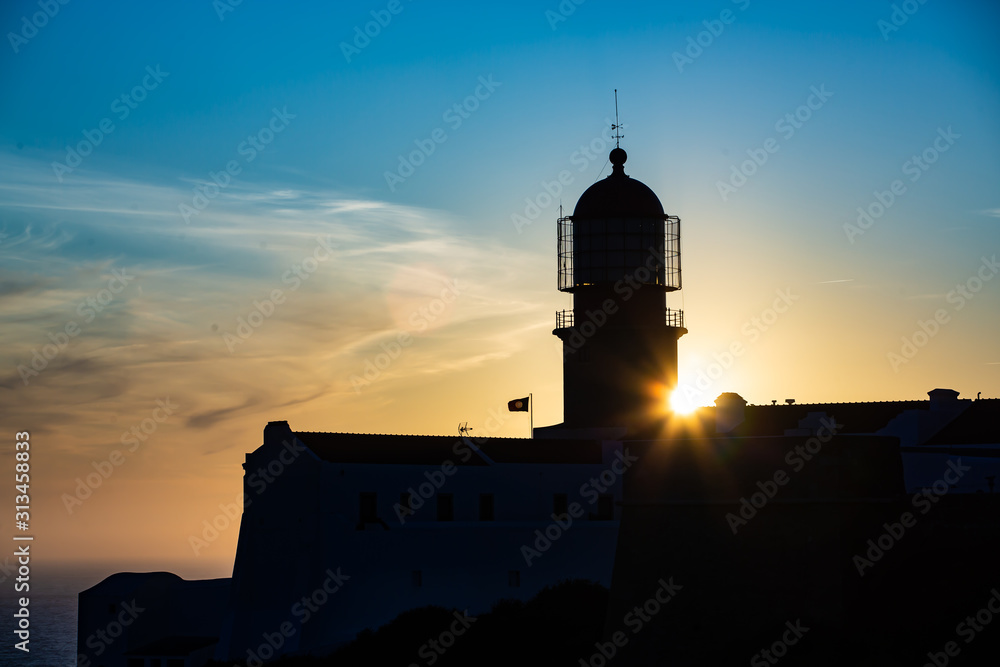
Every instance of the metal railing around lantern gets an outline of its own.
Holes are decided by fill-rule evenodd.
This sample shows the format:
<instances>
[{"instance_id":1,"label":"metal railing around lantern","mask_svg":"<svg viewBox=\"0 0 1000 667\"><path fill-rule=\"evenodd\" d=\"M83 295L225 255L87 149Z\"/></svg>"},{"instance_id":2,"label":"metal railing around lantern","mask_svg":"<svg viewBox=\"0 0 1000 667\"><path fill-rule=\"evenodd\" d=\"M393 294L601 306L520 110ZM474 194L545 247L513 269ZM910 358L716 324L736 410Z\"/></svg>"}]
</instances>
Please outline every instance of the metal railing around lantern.
<instances>
[{"instance_id":1,"label":"metal railing around lantern","mask_svg":"<svg viewBox=\"0 0 1000 667\"><path fill-rule=\"evenodd\" d=\"M572 327L574 324L574 314L572 310L562 310L556 312L556 329L560 329Z\"/></svg>"},{"instance_id":2,"label":"metal railing around lantern","mask_svg":"<svg viewBox=\"0 0 1000 667\"><path fill-rule=\"evenodd\" d=\"M575 220L570 216L560 217L557 222L557 268L558 290L571 291L586 285L612 283L625 279L643 284L654 285L669 291L681 290L680 235L680 219L676 216L666 215L661 218L616 218Z\"/></svg>"},{"instance_id":3,"label":"metal railing around lantern","mask_svg":"<svg viewBox=\"0 0 1000 667\"><path fill-rule=\"evenodd\" d=\"M684 328L684 315L682 310L667 308L665 312L665 322L666 326L680 328ZM574 314L572 310L561 310L556 312L556 329L560 329L569 328L574 326Z\"/></svg>"}]
</instances>

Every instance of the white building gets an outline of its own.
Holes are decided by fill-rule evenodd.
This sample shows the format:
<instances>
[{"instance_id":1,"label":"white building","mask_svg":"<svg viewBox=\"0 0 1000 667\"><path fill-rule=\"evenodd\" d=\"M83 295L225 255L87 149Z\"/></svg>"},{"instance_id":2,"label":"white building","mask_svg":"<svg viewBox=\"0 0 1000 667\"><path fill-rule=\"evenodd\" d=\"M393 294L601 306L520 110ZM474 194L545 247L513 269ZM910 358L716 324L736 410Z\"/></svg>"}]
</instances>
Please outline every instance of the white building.
<instances>
[{"instance_id":1,"label":"white building","mask_svg":"<svg viewBox=\"0 0 1000 667\"><path fill-rule=\"evenodd\" d=\"M269 423L262 446L248 456L244 467L246 504L233 576L231 607L215 657L238 659L268 643L263 634L278 631L284 622L292 625L281 651L319 651L353 639L361 629L378 627L405 610L431 605L459 608L478 615L502 598L528 599L559 580L582 578L610 586L617 532L616 502L621 498L621 476L631 463L620 441L579 440L477 439L452 437L293 433L286 422Z\"/></svg>"}]
</instances>

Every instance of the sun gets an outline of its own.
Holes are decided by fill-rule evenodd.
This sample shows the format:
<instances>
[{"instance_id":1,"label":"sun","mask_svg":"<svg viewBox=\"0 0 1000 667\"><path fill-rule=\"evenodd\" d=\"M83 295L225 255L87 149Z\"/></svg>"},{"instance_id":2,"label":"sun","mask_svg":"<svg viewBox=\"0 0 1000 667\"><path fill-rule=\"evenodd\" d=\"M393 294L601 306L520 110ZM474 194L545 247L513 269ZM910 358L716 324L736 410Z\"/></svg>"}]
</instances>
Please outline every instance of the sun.
<instances>
[{"instance_id":1,"label":"sun","mask_svg":"<svg viewBox=\"0 0 1000 667\"><path fill-rule=\"evenodd\" d=\"M677 389L670 395L669 404L672 413L684 415L694 412L698 407L681 389Z\"/></svg>"}]
</instances>

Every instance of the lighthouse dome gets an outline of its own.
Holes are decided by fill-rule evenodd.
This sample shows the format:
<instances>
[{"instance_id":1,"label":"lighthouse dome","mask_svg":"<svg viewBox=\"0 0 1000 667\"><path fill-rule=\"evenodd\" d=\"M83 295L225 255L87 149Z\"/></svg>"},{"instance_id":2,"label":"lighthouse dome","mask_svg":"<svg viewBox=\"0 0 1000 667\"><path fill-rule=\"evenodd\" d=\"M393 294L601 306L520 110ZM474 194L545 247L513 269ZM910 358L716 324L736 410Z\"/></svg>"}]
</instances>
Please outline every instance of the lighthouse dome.
<instances>
[{"instance_id":1,"label":"lighthouse dome","mask_svg":"<svg viewBox=\"0 0 1000 667\"><path fill-rule=\"evenodd\" d=\"M664 218L664 209L656 194L645 184L625 174L623 166L628 156L622 148L616 148L611 151L609 158L613 166L612 174L594 184L583 193L578 201L573 214L573 219L620 218Z\"/></svg>"}]
</instances>

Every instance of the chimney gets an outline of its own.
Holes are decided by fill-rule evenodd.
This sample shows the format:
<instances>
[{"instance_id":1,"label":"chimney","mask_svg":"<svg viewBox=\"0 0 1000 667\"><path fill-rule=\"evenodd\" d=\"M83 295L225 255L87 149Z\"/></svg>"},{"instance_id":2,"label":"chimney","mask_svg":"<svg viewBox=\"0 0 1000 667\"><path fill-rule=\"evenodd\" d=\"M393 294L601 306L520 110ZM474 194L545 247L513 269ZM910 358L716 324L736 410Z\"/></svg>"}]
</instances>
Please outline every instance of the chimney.
<instances>
[{"instance_id":1,"label":"chimney","mask_svg":"<svg viewBox=\"0 0 1000 667\"><path fill-rule=\"evenodd\" d=\"M930 410L935 411L957 407L958 402L959 392L949 389L937 388L928 392L930 406Z\"/></svg>"},{"instance_id":2,"label":"chimney","mask_svg":"<svg viewBox=\"0 0 1000 667\"><path fill-rule=\"evenodd\" d=\"M739 394L729 392L721 393L715 401L716 409L716 432L720 434L729 433L745 421L745 407L747 403Z\"/></svg>"},{"instance_id":3,"label":"chimney","mask_svg":"<svg viewBox=\"0 0 1000 667\"><path fill-rule=\"evenodd\" d=\"M280 444L285 440L291 440L292 434L290 427L287 421L269 421L264 430L263 436L264 444L275 443Z\"/></svg>"}]
</instances>

